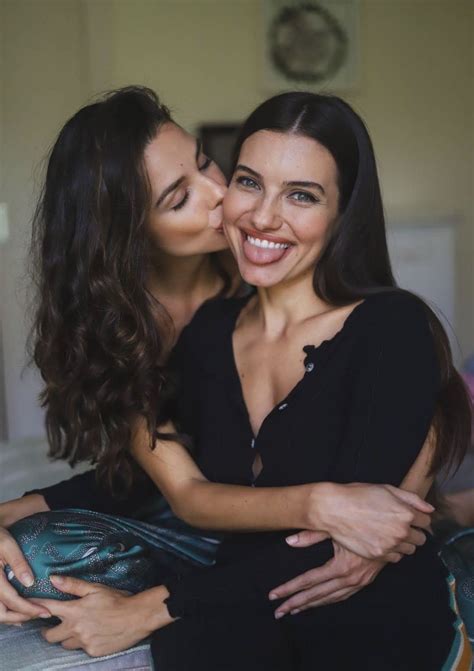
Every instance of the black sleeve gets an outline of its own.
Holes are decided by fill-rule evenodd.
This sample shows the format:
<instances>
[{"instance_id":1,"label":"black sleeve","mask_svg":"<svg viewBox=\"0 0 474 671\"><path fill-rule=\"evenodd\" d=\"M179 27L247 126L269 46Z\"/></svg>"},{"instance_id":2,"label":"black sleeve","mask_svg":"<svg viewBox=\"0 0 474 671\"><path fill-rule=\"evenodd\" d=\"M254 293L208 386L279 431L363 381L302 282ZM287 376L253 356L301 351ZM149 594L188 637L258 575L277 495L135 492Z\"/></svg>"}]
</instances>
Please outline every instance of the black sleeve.
<instances>
[{"instance_id":1,"label":"black sleeve","mask_svg":"<svg viewBox=\"0 0 474 671\"><path fill-rule=\"evenodd\" d=\"M340 469L336 469L337 481L381 483L399 485L417 457L426 438L434 413L440 386L440 368L428 316L428 308L416 298L406 293L396 293L380 299L380 304L374 312L372 325L363 343L344 440L344 455L349 457L341 460Z\"/></svg>"},{"instance_id":2,"label":"black sleeve","mask_svg":"<svg viewBox=\"0 0 474 671\"><path fill-rule=\"evenodd\" d=\"M439 386L439 366L425 308L414 298L401 294L381 300L381 308L376 302L367 332L361 342L355 377L353 405L350 411L343 453L344 466L338 470L347 476L347 481L361 481L399 483L416 457L422 446L432 418ZM208 612L217 607L258 599L266 599L271 589L308 570L324 563L332 556L332 545L329 540L307 549L295 549L287 546L283 538L278 542L269 543L256 557L170 581L166 585L170 593L167 603L171 615L175 617Z\"/></svg>"},{"instance_id":3,"label":"black sleeve","mask_svg":"<svg viewBox=\"0 0 474 671\"><path fill-rule=\"evenodd\" d=\"M36 493L42 495L51 510L55 510L67 508L81 508L109 514L133 516L135 511L141 508L149 496L153 486L152 481L141 481L131 488L126 498L114 497L105 485L98 481L94 469L72 477L51 486L26 492L25 495Z\"/></svg>"}]
</instances>

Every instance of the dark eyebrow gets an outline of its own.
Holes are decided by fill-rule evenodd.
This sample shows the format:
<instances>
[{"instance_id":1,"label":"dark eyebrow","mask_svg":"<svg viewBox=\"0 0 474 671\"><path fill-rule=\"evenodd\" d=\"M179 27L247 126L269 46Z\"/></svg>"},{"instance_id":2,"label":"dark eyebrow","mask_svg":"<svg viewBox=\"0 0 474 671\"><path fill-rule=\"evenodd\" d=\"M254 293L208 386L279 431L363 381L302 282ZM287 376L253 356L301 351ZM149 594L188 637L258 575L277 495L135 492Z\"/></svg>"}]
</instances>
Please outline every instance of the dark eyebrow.
<instances>
[{"instance_id":1,"label":"dark eyebrow","mask_svg":"<svg viewBox=\"0 0 474 671\"><path fill-rule=\"evenodd\" d=\"M325 194L324 188L318 183L310 181L289 181L284 183L284 185L294 187L310 188L314 188L320 191L324 196Z\"/></svg>"},{"instance_id":2,"label":"dark eyebrow","mask_svg":"<svg viewBox=\"0 0 474 671\"><path fill-rule=\"evenodd\" d=\"M168 195L178 187L179 187L184 180L185 180L185 176L182 176L176 180L171 184L163 190L156 203L156 207L160 206L161 204Z\"/></svg>"},{"instance_id":3,"label":"dark eyebrow","mask_svg":"<svg viewBox=\"0 0 474 671\"><path fill-rule=\"evenodd\" d=\"M242 164L238 164L235 169L235 171L240 170L246 171L258 179L262 180L262 176L257 172L249 167Z\"/></svg>"}]
</instances>

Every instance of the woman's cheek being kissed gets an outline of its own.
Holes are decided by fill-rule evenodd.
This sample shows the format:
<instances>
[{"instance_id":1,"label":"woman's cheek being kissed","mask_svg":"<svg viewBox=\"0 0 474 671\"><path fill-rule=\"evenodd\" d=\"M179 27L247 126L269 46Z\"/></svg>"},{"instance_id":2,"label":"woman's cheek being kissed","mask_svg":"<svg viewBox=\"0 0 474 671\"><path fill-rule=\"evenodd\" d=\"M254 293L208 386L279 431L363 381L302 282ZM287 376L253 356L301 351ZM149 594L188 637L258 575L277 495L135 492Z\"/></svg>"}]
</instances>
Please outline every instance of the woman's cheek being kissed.
<instances>
[{"instance_id":1,"label":"woman's cheek being kissed","mask_svg":"<svg viewBox=\"0 0 474 671\"><path fill-rule=\"evenodd\" d=\"M337 164L328 150L316 141L305 137L273 131L258 131L245 140L228 190L224 200L224 226L231 249L237 260L240 272L245 281L256 286L267 287L292 281L305 275L311 275L331 227L335 224L338 214Z\"/></svg>"}]
</instances>

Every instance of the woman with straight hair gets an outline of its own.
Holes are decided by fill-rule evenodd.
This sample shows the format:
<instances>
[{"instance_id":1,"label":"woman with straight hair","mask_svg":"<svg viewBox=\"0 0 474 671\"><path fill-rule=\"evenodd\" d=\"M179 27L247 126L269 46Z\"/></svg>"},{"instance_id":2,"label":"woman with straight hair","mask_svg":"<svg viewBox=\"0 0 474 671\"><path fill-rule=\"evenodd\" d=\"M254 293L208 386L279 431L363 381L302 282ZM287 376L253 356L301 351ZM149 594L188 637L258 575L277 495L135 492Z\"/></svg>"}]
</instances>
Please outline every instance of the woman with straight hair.
<instances>
[{"instance_id":1,"label":"woman with straight hair","mask_svg":"<svg viewBox=\"0 0 474 671\"><path fill-rule=\"evenodd\" d=\"M469 395L452 362L448 339L438 319L420 298L396 288L387 250L383 209L372 143L361 118L340 98L303 93L285 93L258 106L243 125L237 144L234 173L223 204L226 234L244 280L258 289L254 295L206 304L180 338L183 383L189 394L187 405L193 409L199 398L199 410L188 416L189 431L195 436L197 463L208 478L221 482L253 484L256 488L300 484L316 481L389 483L398 486L419 453L432 423L437 437L430 473L459 464L470 445L472 423ZM322 565L334 551L330 541L290 554L282 534L253 534L226 537L218 549L216 566L192 576L178 576L156 590L155 617L162 627L154 636L153 649L158 669L209 668L276 670L353 667L381 671L427 671L470 668L471 650L453 603L452 588L432 539L410 556L383 569L372 584L346 600L309 611L279 609L275 620L266 597L279 597L271 587L297 566L299 572L319 561ZM160 443L152 454L143 446L136 458L164 490L169 487L158 457L165 458L167 447ZM212 408L214 425L207 421Z\"/></svg>"},{"instance_id":2,"label":"woman with straight hair","mask_svg":"<svg viewBox=\"0 0 474 671\"><path fill-rule=\"evenodd\" d=\"M79 112L64 128L51 156L44 195L38 214L41 300L36 325L35 359L46 382L44 401L53 456L96 462L103 478L124 491L136 475L132 454L164 492L176 513L189 523L205 529L250 531L309 527L321 530L347 551L366 556L373 572L374 559L396 561L425 541L416 527L427 527L429 507L414 495L388 485L328 485L316 473L314 481L279 482L268 488L250 488L246 478L232 476L232 449L227 449L230 484L220 486L198 459L203 475L176 437L189 446L188 434L200 445L216 422L216 407L201 408L194 378L182 387L177 408L172 409L170 381L164 365L174 340L171 318L177 333L204 299L229 291L224 272L208 254L223 248L221 204L224 188L221 174L201 152L199 145L170 119L169 114L147 90L127 89ZM183 528L171 514L172 524L163 524L163 515L148 518L153 525L70 510L56 517L22 518L48 506L43 497L35 494L3 507L3 518L22 545L41 524L58 537L74 525L78 554L75 575L86 577L102 561L101 582L134 592L214 562L218 537ZM72 580L80 601L61 605L63 624L48 631L47 639L70 648L86 646L69 628L69 613L91 608L106 632L111 610L122 613L130 634L112 637L108 644L122 649L143 637L154 618L142 617L156 593L148 589L137 602L109 588L100 588ZM13 585L25 595L63 595L70 583L49 581L53 568L64 576L72 566L56 558L42 567L45 582L22 580L21 564L14 565L3 585L4 621L19 622L37 614L55 613L59 603L42 601L39 608L14 594ZM288 563L271 588L296 575L302 559L302 571L321 563L319 555L307 565L308 551L295 550L278 541L272 549L277 562L282 546ZM172 358L182 378L190 351L186 328ZM154 427L171 414L178 426L161 426L158 447L165 455L157 475L153 443ZM89 498L104 509L112 498L93 485ZM208 307L220 311L226 324L228 304L213 300ZM18 551L11 537L4 537L8 555ZM132 514L132 502L124 496L121 511ZM286 243L274 242L267 248L287 251ZM212 353L213 343L200 354L204 362ZM92 655L109 650L89 645ZM343 597L359 588L344 586ZM132 606L138 618L121 611ZM141 484L141 503L148 503ZM252 570L263 570L259 560ZM4 553L2 562L13 564ZM241 534L243 548L248 534Z\"/></svg>"}]
</instances>

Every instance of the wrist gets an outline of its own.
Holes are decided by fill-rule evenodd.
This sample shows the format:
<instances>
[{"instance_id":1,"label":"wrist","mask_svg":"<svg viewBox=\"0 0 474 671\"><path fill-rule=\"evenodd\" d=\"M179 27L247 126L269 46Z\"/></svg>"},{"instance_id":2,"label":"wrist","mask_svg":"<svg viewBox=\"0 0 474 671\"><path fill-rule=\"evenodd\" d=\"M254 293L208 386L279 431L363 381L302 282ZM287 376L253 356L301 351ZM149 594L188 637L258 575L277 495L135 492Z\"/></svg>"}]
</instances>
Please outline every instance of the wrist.
<instances>
[{"instance_id":1,"label":"wrist","mask_svg":"<svg viewBox=\"0 0 474 671\"><path fill-rule=\"evenodd\" d=\"M162 585L145 591L130 597L143 624L144 637L149 635L153 632L175 621L175 619L169 613L165 600L169 595L168 589Z\"/></svg>"},{"instance_id":2,"label":"wrist","mask_svg":"<svg viewBox=\"0 0 474 671\"><path fill-rule=\"evenodd\" d=\"M334 510L338 499L337 494L338 490L341 485L329 482L312 483L309 495L307 499L306 512L306 522L303 528L325 532L331 535L331 529Z\"/></svg>"}]
</instances>

